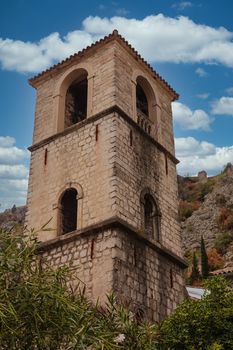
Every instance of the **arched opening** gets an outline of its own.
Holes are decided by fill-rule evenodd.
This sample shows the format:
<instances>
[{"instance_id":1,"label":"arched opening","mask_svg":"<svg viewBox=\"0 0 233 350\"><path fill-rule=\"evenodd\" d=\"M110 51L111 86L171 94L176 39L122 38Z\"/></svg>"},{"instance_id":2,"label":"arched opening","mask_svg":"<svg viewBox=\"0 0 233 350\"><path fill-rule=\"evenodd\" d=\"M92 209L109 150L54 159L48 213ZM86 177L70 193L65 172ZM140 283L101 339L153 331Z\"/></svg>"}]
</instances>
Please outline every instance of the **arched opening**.
<instances>
[{"instance_id":1,"label":"arched opening","mask_svg":"<svg viewBox=\"0 0 233 350\"><path fill-rule=\"evenodd\" d=\"M149 238L159 241L159 230L160 214L156 203L154 199L150 194L151 193L146 193L143 198L142 200L143 208L143 214L144 228L146 236Z\"/></svg>"},{"instance_id":2,"label":"arched opening","mask_svg":"<svg viewBox=\"0 0 233 350\"><path fill-rule=\"evenodd\" d=\"M79 122L83 120L87 117L87 96L88 86L87 77L87 73L83 73L83 74L73 81L67 90L66 94L65 103L65 113L64 128L66 128Z\"/></svg>"},{"instance_id":3,"label":"arched opening","mask_svg":"<svg viewBox=\"0 0 233 350\"><path fill-rule=\"evenodd\" d=\"M77 209L78 205L77 200L77 194L78 196L77 190L73 188L70 188L64 191L62 195L60 201L61 211L60 226L61 224L60 230L61 234L65 234L76 230L77 226Z\"/></svg>"},{"instance_id":4,"label":"arched opening","mask_svg":"<svg viewBox=\"0 0 233 350\"><path fill-rule=\"evenodd\" d=\"M138 75L135 81L136 82L135 87L135 98L134 102L135 104L134 108L135 112L135 117L138 123L143 130L147 133L151 135L155 129L157 125L156 95L152 86L148 80L144 76Z\"/></svg>"},{"instance_id":5,"label":"arched opening","mask_svg":"<svg viewBox=\"0 0 233 350\"><path fill-rule=\"evenodd\" d=\"M148 102L147 97L143 89L139 83L137 83L136 90L136 106L139 113L141 112L142 113L146 116L149 117L149 115Z\"/></svg>"}]
</instances>

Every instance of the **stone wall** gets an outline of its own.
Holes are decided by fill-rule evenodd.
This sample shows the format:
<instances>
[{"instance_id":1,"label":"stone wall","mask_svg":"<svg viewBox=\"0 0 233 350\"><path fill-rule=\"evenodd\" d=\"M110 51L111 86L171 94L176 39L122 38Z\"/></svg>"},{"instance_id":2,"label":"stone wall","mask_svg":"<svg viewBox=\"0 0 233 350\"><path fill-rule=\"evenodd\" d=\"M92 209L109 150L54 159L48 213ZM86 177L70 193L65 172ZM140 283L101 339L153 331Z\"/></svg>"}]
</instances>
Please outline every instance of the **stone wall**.
<instances>
[{"instance_id":1,"label":"stone wall","mask_svg":"<svg viewBox=\"0 0 233 350\"><path fill-rule=\"evenodd\" d=\"M74 127L73 131L53 139L45 145L34 150L32 154L29 185L27 224L37 230L50 220L49 226L53 231L39 233L40 240L44 241L56 237L59 231L59 198L64 188L75 187L77 183L81 186L83 194L78 203L78 228L84 228L106 219L116 216L124 220L139 231L143 230L142 223L142 217L143 209L140 202L140 196L143 189L150 188L156 199L161 213L161 229L160 240L163 245L181 257L181 242L177 211L177 188L175 163L167 157L167 169L165 162L166 155L160 151L152 139L145 134L135 123L129 123L130 119L121 117L119 113L111 113L94 121L90 119ZM44 164L45 151L47 155L47 165ZM132 130L132 145L129 136Z\"/></svg>"},{"instance_id":2,"label":"stone wall","mask_svg":"<svg viewBox=\"0 0 233 350\"><path fill-rule=\"evenodd\" d=\"M114 115L110 115L84 125L81 122L73 131L51 140L46 144L36 149L32 153L30 171L28 194L28 204L27 223L28 227L33 228L37 230L50 220L48 225L53 231L43 231L39 232L39 239L43 241L51 239L57 236L58 232L59 198L61 194L66 188L79 186L77 189L79 195L81 186L83 195L78 201L78 228L86 227L98 222L106 219L114 215L112 207L114 203L112 196L112 186L113 166L115 154L114 144L115 136L115 130L112 119ZM45 152L47 152L47 165L44 164L45 156ZM96 125L98 125L98 140L96 140L97 134Z\"/></svg>"},{"instance_id":3,"label":"stone wall","mask_svg":"<svg viewBox=\"0 0 233 350\"><path fill-rule=\"evenodd\" d=\"M113 290L116 291L119 301L124 304L129 306L136 314L140 309L147 319L155 321L160 321L170 314L184 298L183 274L182 267L175 262L160 253L156 250L156 245L146 240L140 240L136 235L125 232L121 230L117 230L117 236L116 247L114 251L114 283Z\"/></svg>"},{"instance_id":4,"label":"stone wall","mask_svg":"<svg viewBox=\"0 0 233 350\"><path fill-rule=\"evenodd\" d=\"M145 318L155 321L161 320L171 312L184 297L184 293L182 275L182 269L167 256L163 256L152 242L144 240L136 233L127 229L119 228L105 228L103 227L85 231L76 232L69 236L65 236L55 239L48 244L41 244L41 253L44 259L51 264L55 268L61 266L69 266L73 272L70 282L72 286L85 291L85 295L95 303L98 299L101 304L106 300L106 294L107 296L113 289L119 302L128 307L136 314L141 311Z\"/></svg>"}]
</instances>

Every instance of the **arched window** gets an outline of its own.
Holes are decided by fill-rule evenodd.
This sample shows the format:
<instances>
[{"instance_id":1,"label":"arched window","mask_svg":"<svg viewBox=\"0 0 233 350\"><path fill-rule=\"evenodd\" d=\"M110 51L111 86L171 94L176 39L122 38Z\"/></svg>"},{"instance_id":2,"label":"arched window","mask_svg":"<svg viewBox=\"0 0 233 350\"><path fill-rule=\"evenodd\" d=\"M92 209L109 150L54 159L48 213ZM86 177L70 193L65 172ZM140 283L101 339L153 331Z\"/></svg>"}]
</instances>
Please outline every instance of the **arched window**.
<instances>
[{"instance_id":1,"label":"arched window","mask_svg":"<svg viewBox=\"0 0 233 350\"><path fill-rule=\"evenodd\" d=\"M65 122L64 127L66 128L79 122L83 120L87 117L87 91L88 87L87 78L87 73L82 75L79 78L72 82L68 89L66 93L65 106Z\"/></svg>"},{"instance_id":2,"label":"arched window","mask_svg":"<svg viewBox=\"0 0 233 350\"><path fill-rule=\"evenodd\" d=\"M159 233L160 225L160 213L158 209L157 205L154 199L150 194L151 193L145 193L142 199L143 211L144 230L147 237L153 239L157 241L159 241L160 237L160 231Z\"/></svg>"},{"instance_id":3,"label":"arched window","mask_svg":"<svg viewBox=\"0 0 233 350\"><path fill-rule=\"evenodd\" d=\"M148 117L149 116L148 103L147 97L143 89L139 83L137 83L136 90L136 106L139 113L141 112L146 116Z\"/></svg>"},{"instance_id":4,"label":"arched window","mask_svg":"<svg viewBox=\"0 0 233 350\"><path fill-rule=\"evenodd\" d=\"M157 110L156 105L157 107L155 92L153 87L147 78L141 75L139 75L133 80L135 88L135 92L134 106L133 108L134 112L134 116L137 121L138 125L147 133L152 136L155 136L155 130L157 130L158 125L157 114Z\"/></svg>"},{"instance_id":5,"label":"arched window","mask_svg":"<svg viewBox=\"0 0 233 350\"><path fill-rule=\"evenodd\" d=\"M77 208L78 210L77 195L78 195L77 190L73 188L68 188L70 189L65 190L62 195L60 201L60 232L61 234L65 234L76 230L77 228Z\"/></svg>"}]
</instances>

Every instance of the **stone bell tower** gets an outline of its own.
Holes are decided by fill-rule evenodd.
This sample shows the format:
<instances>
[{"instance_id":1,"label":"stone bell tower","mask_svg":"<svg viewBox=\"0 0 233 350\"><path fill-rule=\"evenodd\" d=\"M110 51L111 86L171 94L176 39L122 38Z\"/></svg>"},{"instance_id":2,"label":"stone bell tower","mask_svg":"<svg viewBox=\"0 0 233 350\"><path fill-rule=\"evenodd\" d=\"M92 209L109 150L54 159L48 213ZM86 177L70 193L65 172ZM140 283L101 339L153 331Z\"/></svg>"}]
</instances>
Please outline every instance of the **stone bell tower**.
<instances>
[{"instance_id":1,"label":"stone bell tower","mask_svg":"<svg viewBox=\"0 0 233 350\"><path fill-rule=\"evenodd\" d=\"M31 148L31 162L27 206L27 225L37 230L49 221L48 225L52 230L39 232L41 254L55 266L71 264L84 284L87 296L92 300L104 300L107 293L113 290L116 294L119 301L127 305L137 314L151 320L160 320L173 310L183 298L184 289L182 270L187 266L182 258L180 231L177 214L177 187L176 168L177 160L174 154L171 102L179 97L176 93L115 30L112 34L70 57L33 78L29 82L37 91L36 109L33 142Z\"/></svg>"}]
</instances>

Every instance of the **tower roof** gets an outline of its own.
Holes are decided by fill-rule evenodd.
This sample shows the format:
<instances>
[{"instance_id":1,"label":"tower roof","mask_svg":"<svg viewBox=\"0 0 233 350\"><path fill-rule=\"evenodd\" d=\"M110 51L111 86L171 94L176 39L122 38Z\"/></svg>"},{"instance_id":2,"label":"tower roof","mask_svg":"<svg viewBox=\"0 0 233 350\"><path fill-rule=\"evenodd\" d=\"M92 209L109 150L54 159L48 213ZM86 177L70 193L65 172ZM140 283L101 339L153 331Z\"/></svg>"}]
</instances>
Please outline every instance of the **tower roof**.
<instances>
[{"instance_id":1,"label":"tower roof","mask_svg":"<svg viewBox=\"0 0 233 350\"><path fill-rule=\"evenodd\" d=\"M152 74L156 80L157 80L162 84L164 88L170 92L173 96L173 100L179 99L179 96L175 90L155 71L147 61L145 61L143 57L119 34L117 30L114 30L112 33L97 41L91 45L76 53L47 69L43 71L37 75L28 80L31 86L36 87L37 82L50 75L54 71L62 68L66 66L70 63L78 60L82 58L86 55L90 53L92 50L104 45L111 41L116 40L130 52L134 56L136 60L141 62Z\"/></svg>"}]
</instances>

